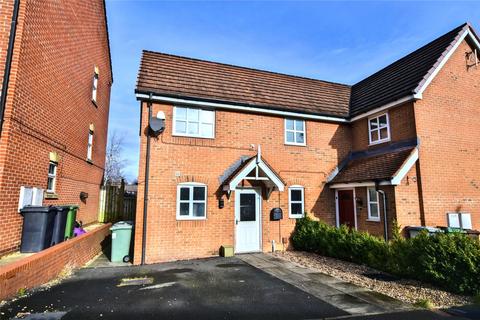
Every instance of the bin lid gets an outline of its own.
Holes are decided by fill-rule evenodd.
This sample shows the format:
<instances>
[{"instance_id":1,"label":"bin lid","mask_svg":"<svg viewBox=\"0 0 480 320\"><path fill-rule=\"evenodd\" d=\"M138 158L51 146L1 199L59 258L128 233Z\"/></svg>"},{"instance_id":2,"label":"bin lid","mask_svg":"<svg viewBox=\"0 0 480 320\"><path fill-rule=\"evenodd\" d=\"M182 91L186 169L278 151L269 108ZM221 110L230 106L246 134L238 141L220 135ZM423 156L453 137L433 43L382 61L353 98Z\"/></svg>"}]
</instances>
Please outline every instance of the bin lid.
<instances>
[{"instance_id":1,"label":"bin lid","mask_svg":"<svg viewBox=\"0 0 480 320\"><path fill-rule=\"evenodd\" d=\"M131 222L129 221L120 221L116 223L109 229L113 231L114 230L131 229L132 229L133 226Z\"/></svg>"},{"instance_id":2,"label":"bin lid","mask_svg":"<svg viewBox=\"0 0 480 320\"><path fill-rule=\"evenodd\" d=\"M30 206L25 206L24 208L20 209L20 213L43 213L55 210L57 210L55 207L51 206L32 206L28 205Z\"/></svg>"},{"instance_id":3,"label":"bin lid","mask_svg":"<svg viewBox=\"0 0 480 320\"><path fill-rule=\"evenodd\" d=\"M425 230L431 233L440 232L442 232L443 231L439 228L434 227L420 226L408 226L405 228L409 231L420 231Z\"/></svg>"}]
</instances>

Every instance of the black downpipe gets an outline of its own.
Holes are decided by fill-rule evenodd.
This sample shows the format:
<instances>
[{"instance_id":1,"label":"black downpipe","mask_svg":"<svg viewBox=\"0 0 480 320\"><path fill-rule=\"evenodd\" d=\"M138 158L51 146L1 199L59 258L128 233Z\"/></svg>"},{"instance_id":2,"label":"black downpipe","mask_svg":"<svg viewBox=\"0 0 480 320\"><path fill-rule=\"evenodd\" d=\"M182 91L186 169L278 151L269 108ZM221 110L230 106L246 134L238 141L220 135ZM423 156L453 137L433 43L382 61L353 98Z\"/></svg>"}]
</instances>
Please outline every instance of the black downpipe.
<instances>
[{"instance_id":1,"label":"black downpipe","mask_svg":"<svg viewBox=\"0 0 480 320\"><path fill-rule=\"evenodd\" d=\"M8 89L9 80L13 53L15 38L18 16L20 0L15 0L14 5L12 18L8 46L3 79L2 88L0 99L0 136L2 131L3 127L5 108Z\"/></svg>"},{"instance_id":2,"label":"black downpipe","mask_svg":"<svg viewBox=\"0 0 480 320\"><path fill-rule=\"evenodd\" d=\"M147 139L146 151L145 174L144 200L143 217L142 243L142 251L141 264L144 265L145 263L146 243L147 229L146 231L147 225L148 199L149 174L150 149L150 120L152 115L152 111L151 95L150 99L147 104L148 112L147 127L146 131Z\"/></svg>"}]
</instances>

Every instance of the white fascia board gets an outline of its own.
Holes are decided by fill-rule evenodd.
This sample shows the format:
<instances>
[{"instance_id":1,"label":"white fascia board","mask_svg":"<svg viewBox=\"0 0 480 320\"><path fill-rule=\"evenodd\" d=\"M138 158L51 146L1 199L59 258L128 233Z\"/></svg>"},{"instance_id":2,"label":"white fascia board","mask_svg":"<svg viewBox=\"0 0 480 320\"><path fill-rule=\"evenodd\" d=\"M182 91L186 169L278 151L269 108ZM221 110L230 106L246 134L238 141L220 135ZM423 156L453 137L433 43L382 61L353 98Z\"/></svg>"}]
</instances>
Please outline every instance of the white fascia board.
<instances>
[{"instance_id":1,"label":"white fascia board","mask_svg":"<svg viewBox=\"0 0 480 320\"><path fill-rule=\"evenodd\" d=\"M157 95L152 95L151 99L162 102L176 103L185 105L189 105L201 107L207 107L211 108L224 109L237 110L255 113L260 113L277 115L287 117L306 119L319 120L333 122L348 123L349 121L343 118L317 115L307 114L296 112L284 111L244 106L240 105L223 103L199 101L187 99L169 97ZM150 95L146 94L137 93L135 97L139 100L150 99Z\"/></svg>"},{"instance_id":2,"label":"white fascia board","mask_svg":"<svg viewBox=\"0 0 480 320\"><path fill-rule=\"evenodd\" d=\"M328 183L332 181L337 175L340 171L338 166L336 166L334 170L328 175L330 176L327 176L326 182Z\"/></svg>"},{"instance_id":3,"label":"white fascia board","mask_svg":"<svg viewBox=\"0 0 480 320\"><path fill-rule=\"evenodd\" d=\"M252 159L232 180L229 185L229 190L235 190L235 189L238 185L247 175L249 173L255 168L256 164L256 163L255 159Z\"/></svg>"},{"instance_id":4,"label":"white fascia board","mask_svg":"<svg viewBox=\"0 0 480 320\"><path fill-rule=\"evenodd\" d=\"M352 122L375 114L386 110L404 103L410 101L418 100L422 98L422 96L420 95L409 95L405 97L394 101L369 111L356 116L350 119L350 122Z\"/></svg>"},{"instance_id":5,"label":"white fascia board","mask_svg":"<svg viewBox=\"0 0 480 320\"><path fill-rule=\"evenodd\" d=\"M330 188L333 189L346 189L358 187L374 187L376 183L372 182L353 182L351 183L339 183L330 185ZM392 184L388 181L383 181L378 184L380 185L390 185Z\"/></svg>"},{"instance_id":6,"label":"white fascia board","mask_svg":"<svg viewBox=\"0 0 480 320\"><path fill-rule=\"evenodd\" d=\"M404 177L408 173L419 157L419 153L418 148L415 148L404 163L401 168L397 171L395 175L391 180L391 184L394 185L399 185Z\"/></svg>"},{"instance_id":7,"label":"white fascia board","mask_svg":"<svg viewBox=\"0 0 480 320\"><path fill-rule=\"evenodd\" d=\"M480 43L470 29L469 27L458 39L456 43L453 46L443 58L442 60L435 69L421 85L415 89L416 93L421 95L426 89L431 82L443 67L456 50L467 36L472 40L476 47L480 50Z\"/></svg>"},{"instance_id":8,"label":"white fascia board","mask_svg":"<svg viewBox=\"0 0 480 320\"><path fill-rule=\"evenodd\" d=\"M462 42L469 33L469 29L468 29L464 31L464 32L453 46L447 53L443 58L438 65L434 70L421 85L414 90L417 94L422 94L431 82L439 72Z\"/></svg>"},{"instance_id":9,"label":"white fascia board","mask_svg":"<svg viewBox=\"0 0 480 320\"><path fill-rule=\"evenodd\" d=\"M262 161L260 161L258 165L265 173L269 178L275 185L278 189L278 190L282 192L283 191L285 186L281 180L279 179L275 173L271 171L269 167Z\"/></svg>"},{"instance_id":10,"label":"white fascia board","mask_svg":"<svg viewBox=\"0 0 480 320\"><path fill-rule=\"evenodd\" d=\"M246 178L249 173L257 167L257 163L256 158L250 161L231 181L228 186L228 191L235 190L238 185L242 180ZM275 185L279 191L284 191L285 186L276 174L261 160L258 163L258 167L263 170L271 182L272 181Z\"/></svg>"}]
</instances>

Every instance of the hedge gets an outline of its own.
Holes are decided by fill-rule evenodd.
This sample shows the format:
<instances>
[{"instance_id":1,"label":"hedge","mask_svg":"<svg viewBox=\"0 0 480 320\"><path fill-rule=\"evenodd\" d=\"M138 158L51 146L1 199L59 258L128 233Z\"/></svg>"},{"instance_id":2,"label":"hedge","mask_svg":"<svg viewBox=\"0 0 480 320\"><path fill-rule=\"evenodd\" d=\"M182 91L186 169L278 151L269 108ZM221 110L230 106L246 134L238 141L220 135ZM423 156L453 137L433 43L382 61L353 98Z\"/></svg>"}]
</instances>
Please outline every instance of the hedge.
<instances>
[{"instance_id":1,"label":"hedge","mask_svg":"<svg viewBox=\"0 0 480 320\"><path fill-rule=\"evenodd\" d=\"M343 226L336 228L320 221L314 221L307 217L297 220L292 239L293 247L297 250L312 252L361 264L399 276L424 281L456 293L469 294L480 294L480 242L463 234L457 233L429 235L425 232L420 233L416 238L406 239L397 235L392 240L386 242L382 239L364 232L355 231Z\"/></svg>"}]
</instances>

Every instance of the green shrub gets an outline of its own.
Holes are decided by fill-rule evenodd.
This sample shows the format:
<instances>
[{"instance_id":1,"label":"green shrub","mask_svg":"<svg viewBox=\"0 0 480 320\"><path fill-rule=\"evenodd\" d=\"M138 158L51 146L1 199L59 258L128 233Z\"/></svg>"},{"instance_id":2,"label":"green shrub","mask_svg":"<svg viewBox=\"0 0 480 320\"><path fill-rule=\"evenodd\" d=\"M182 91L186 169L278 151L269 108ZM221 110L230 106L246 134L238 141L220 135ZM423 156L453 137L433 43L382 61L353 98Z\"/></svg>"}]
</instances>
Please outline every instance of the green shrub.
<instances>
[{"instance_id":1,"label":"green shrub","mask_svg":"<svg viewBox=\"0 0 480 320\"><path fill-rule=\"evenodd\" d=\"M364 232L351 230L344 226L337 228L318 221L314 221L307 217L297 221L292 238L292 244L296 250L308 251L357 263L362 264L400 276L416 279L434 284L454 292L472 294L480 293L480 244L478 240L471 239L463 234L438 234L431 236L425 232L412 239L405 239L399 236L388 242Z\"/></svg>"}]
</instances>

